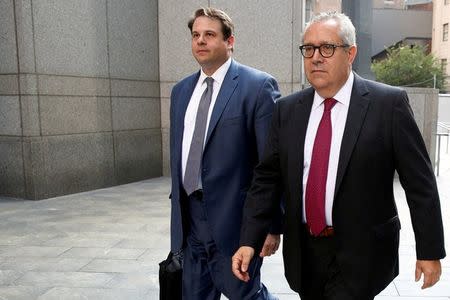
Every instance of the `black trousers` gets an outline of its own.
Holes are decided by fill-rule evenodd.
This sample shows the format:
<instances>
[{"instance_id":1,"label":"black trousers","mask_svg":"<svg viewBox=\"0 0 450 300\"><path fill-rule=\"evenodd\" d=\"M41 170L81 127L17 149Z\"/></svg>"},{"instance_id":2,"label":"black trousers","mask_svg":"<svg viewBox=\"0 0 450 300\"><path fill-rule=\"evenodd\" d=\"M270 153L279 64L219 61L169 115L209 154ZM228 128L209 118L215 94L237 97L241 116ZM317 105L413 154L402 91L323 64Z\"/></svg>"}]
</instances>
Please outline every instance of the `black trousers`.
<instances>
[{"instance_id":1,"label":"black trousers","mask_svg":"<svg viewBox=\"0 0 450 300\"><path fill-rule=\"evenodd\" d=\"M334 236L324 237L315 237L311 236L306 228L302 232L303 251L302 252L302 289L300 296L301 300L373 300L373 297L357 298L353 296L346 283L336 259L336 244Z\"/></svg>"}]
</instances>

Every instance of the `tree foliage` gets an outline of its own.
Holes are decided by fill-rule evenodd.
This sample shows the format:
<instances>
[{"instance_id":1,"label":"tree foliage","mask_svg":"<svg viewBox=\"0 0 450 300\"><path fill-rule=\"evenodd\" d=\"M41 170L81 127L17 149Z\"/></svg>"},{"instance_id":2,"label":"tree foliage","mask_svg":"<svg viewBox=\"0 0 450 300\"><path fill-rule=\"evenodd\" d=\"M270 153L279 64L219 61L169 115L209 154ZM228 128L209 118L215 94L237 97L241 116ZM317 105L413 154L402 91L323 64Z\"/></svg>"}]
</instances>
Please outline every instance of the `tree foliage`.
<instances>
[{"instance_id":1,"label":"tree foliage","mask_svg":"<svg viewBox=\"0 0 450 300\"><path fill-rule=\"evenodd\" d=\"M387 58L383 60L372 62L371 69L375 74L376 80L385 83L396 86L427 87L435 87L441 90L444 85L444 72L441 67L439 62L431 53L426 55L426 47L418 45L402 45L387 49ZM436 81L434 84L434 75L436 75Z\"/></svg>"}]
</instances>

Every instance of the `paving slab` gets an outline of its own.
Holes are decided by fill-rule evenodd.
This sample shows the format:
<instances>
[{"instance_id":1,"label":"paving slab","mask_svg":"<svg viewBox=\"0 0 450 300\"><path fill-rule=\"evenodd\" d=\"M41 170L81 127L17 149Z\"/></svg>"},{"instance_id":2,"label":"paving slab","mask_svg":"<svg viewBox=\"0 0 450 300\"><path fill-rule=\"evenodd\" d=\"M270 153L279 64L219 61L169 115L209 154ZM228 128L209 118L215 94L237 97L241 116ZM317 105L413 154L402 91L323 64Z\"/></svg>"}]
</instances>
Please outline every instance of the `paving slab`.
<instances>
[{"instance_id":1,"label":"paving slab","mask_svg":"<svg viewBox=\"0 0 450 300\"><path fill-rule=\"evenodd\" d=\"M82 257L89 258L119 259L127 260L135 260L145 253L146 249L131 249L109 248L94 248L78 247L74 247L59 256L61 257L69 257L78 258Z\"/></svg>"},{"instance_id":2,"label":"paving slab","mask_svg":"<svg viewBox=\"0 0 450 300\"><path fill-rule=\"evenodd\" d=\"M37 299L41 295L46 292L49 288L47 287L29 286L11 285L6 286L0 286L0 300L24 300L31 299L29 300Z\"/></svg>"},{"instance_id":3,"label":"paving slab","mask_svg":"<svg viewBox=\"0 0 450 300\"><path fill-rule=\"evenodd\" d=\"M82 272L43 272L32 271L25 273L25 275L15 281L14 283L20 285L26 285L48 287L104 287L114 276L114 274L106 273Z\"/></svg>"},{"instance_id":4,"label":"paving slab","mask_svg":"<svg viewBox=\"0 0 450 300\"><path fill-rule=\"evenodd\" d=\"M148 296L149 290L123 289L112 289L78 288L69 288L57 287L49 290L39 297L38 296L38 300L63 300L61 299L80 300L92 299L99 300L120 300L124 299L143 300L149 299Z\"/></svg>"},{"instance_id":5,"label":"paving slab","mask_svg":"<svg viewBox=\"0 0 450 300\"><path fill-rule=\"evenodd\" d=\"M38 259L35 257L8 257L0 267L5 270L28 271L56 272L76 272L89 263L91 259L58 258L39 257Z\"/></svg>"}]
</instances>

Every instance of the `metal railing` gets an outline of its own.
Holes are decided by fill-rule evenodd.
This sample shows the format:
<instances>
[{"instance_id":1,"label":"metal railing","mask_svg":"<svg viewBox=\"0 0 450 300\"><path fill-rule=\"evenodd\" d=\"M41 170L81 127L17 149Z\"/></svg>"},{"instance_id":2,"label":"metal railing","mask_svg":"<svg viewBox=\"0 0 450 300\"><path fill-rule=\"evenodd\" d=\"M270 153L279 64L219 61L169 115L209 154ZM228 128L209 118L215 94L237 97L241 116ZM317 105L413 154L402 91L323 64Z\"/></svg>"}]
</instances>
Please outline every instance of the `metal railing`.
<instances>
[{"instance_id":1,"label":"metal railing","mask_svg":"<svg viewBox=\"0 0 450 300\"><path fill-rule=\"evenodd\" d=\"M436 170L436 176L439 176L440 162L440 156L441 148L440 150L441 144L441 137L446 137L447 141L446 148L446 153L448 153L449 142L450 128L450 122L437 122L437 134L436 132L437 140L437 149Z\"/></svg>"}]
</instances>

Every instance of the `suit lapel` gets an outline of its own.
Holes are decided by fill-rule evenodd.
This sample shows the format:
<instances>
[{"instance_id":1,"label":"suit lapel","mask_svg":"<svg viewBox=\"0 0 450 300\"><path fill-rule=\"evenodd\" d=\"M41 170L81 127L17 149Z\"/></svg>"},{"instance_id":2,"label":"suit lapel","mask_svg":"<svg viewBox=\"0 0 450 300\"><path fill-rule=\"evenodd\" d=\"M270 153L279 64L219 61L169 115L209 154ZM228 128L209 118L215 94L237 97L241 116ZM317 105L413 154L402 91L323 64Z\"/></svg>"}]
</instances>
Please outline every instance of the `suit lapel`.
<instances>
[{"instance_id":1,"label":"suit lapel","mask_svg":"<svg viewBox=\"0 0 450 300\"><path fill-rule=\"evenodd\" d=\"M178 102L171 105L176 105L177 110L175 116L175 129L174 133L176 138L175 139L175 144L174 146L176 150L178 161L177 165L178 167L178 173L181 180L181 165L182 145L184 129L184 122L186 111L197 82L201 72L197 72L197 73L190 77L187 81L182 88L180 92L180 97L176 101Z\"/></svg>"},{"instance_id":2,"label":"suit lapel","mask_svg":"<svg viewBox=\"0 0 450 300\"><path fill-rule=\"evenodd\" d=\"M205 143L206 148L213 132L227 104L234 92L238 84L238 64L232 60L228 71L225 77L217 97L211 116L208 128L207 135Z\"/></svg>"},{"instance_id":3,"label":"suit lapel","mask_svg":"<svg viewBox=\"0 0 450 300\"><path fill-rule=\"evenodd\" d=\"M335 198L338 192L352 153L359 136L369 105L369 100L366 96L369 92L362 78L355 74L354 80L347 118L342 141L339 160L336 181Z\"/></svg>"},{"instance_id":4,"label":"suit lapel","mask_svg":"<svg viewBox=\"0 0 450 300\"><path fill-rule=\"evenodd\" d=\"M176 116L176 127L177 125L176 131L180 138L176 140L182 140L182 137L184 129L184 120L187 108L196 85L200 74L200 71L189 78L189 79L183 87L180 93L180 98L178 99L176 104L178 108Z\"/></svg>"}]
</instances>

